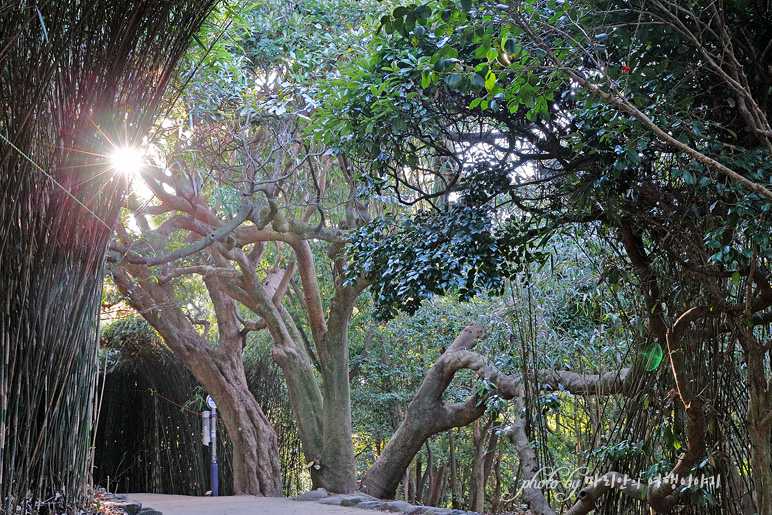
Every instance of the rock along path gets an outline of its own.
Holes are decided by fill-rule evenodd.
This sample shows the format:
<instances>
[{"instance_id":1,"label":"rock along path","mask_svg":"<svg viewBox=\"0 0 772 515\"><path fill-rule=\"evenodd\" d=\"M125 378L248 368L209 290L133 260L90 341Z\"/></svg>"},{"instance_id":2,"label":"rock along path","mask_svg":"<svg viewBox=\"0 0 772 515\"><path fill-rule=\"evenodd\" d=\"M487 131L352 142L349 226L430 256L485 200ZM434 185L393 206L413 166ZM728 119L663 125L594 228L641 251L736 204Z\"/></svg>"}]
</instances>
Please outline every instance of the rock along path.
<instances>
[{"instance_id":1,"label":"rock along path","mask_svg":"<svg viewBox=\"0 0 772 515\"><path fill-rule=\"evenodd\" d=\"M326 505L313 502L301 502L286 498L257 497L251 496L197 497L175 495L136 493L127 494L130 499L140 501L142 505L159 511L166 515L304 515L312 513L335 515L362 515L368 512L355 508Z\"/></svg>"}]
</instances>

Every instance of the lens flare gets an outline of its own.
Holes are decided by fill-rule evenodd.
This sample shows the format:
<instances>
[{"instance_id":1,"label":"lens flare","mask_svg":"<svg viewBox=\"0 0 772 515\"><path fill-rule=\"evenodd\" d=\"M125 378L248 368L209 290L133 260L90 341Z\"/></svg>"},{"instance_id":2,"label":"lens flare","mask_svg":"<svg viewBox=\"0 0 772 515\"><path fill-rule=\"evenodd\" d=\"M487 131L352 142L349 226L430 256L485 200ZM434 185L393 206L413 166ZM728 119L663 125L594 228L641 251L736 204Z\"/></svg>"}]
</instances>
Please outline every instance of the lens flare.
<instances>
[{"instance_id":1,"label":"lens flare","mask_svg":"<svg viewBox=\"0 0 772 515\"><path fill-rule=\"evenodd\" d=\"M137 175L143 166L144 164L143 155L138 149L130 147L123 147L115 150L110 156L110 160L115 170L128 176Z\"/></svg>"}]
</instances>

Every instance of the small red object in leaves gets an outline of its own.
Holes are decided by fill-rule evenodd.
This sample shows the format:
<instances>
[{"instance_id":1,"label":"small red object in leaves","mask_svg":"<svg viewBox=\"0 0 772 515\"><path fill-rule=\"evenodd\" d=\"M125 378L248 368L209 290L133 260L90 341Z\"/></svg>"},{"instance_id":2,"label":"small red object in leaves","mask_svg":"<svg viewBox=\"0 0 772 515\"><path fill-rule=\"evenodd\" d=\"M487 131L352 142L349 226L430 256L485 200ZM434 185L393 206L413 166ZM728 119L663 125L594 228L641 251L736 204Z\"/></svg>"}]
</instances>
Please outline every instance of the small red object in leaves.
<instances>
[{"instance_id":1,"label":"small red object in leaves","mask_svg":"<svg viewBox=\"0 0 772 515\"><path fill-rule=\"evenodd\" d=\"M630 71L630 67L628 66L622 66L621 68L622 72L626 73Z\"/></svg>"}]
</instances>

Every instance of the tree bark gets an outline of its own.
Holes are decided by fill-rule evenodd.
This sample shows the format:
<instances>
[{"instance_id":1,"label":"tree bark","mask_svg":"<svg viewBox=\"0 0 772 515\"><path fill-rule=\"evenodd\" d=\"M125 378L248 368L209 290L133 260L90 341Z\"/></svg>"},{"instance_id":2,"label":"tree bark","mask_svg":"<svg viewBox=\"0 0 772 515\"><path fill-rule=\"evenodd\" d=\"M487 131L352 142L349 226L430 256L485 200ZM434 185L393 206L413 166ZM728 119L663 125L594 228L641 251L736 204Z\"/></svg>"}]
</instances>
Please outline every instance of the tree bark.
<instances>
[{"instance_id":1,"label":"tree bark","mask_svg":"<svg viewBox=\"0 0 772 515\"><path fill-rule=\"evenodd\" d=\"M274 496L282 496L281 472L279 464L278 441L275 432L254 397L248 389L241 359L233 360L203 360L200 355L192 355L183 361L190 370L197 369L196 378L215 400L233 446L234 493L239 494Z\"/></svg>"},{"instance_id":2,"label":"tree bark","mask_svg":"<svg viewBox=\"0 0 772 515\"><path fill-rule=\"evenodd\" d=\"M484 448L487 425L484 428L479 419L474 422L473 441L475 453L473 459L470 480L469 496L468 507L470 511L480 512L484 512L484 502L485 480L484 467L485 455Z\"/></svg>"},{"instance_id":3,"label":"tree bark","mask_svg":"<svg viewBox=\"0 0 772 515\"><path fill-rule=\"evenodd\" d=\"M415 486L416 484L414 476L414 471L412 466L407 469L407 476L408 483L407 494L407 502L414 503L416 499L416 490Z\"/></svg>"},{"instance_id":4,"label":"tree bark","mask_svg":"<svg viewBox=\"0 0 772 515\"><path fill-rule=\"evenodd\" d=\"M220 346L215 350L208 345L182 311L172 300L171 286L163 286L153 281L147 268L142 265L127 265L133 276L139 278L136 284L124 269L112 266L113 279L130 304L158 331L168 346L209 393L217 404L234 447L233 457L234 491L241 494L272 496L282 496L282 488L277 436L248 388L241 357L241 339L236 325L235 304L232 300L215 295L214 300L220 334ZM219 287L214 283L209 281L208 287Z\"/></svg>"},{"instance_id":5,"label":"tree bark","mask_svg":"<svg viewBox=\"0 0 772 515\"><path fill-rule=\"evenodd\" d=\"M406 469L426 440L432 435L451 428L467 425L481 416L486 406L474 397L466 402L446 406L442 401L442 396L459 367L455 361L456 357L465 349L472 348L483 333L480 325L471 325L466 327L448 349L438 360L427 375L413 400L408 406L405 418L384 449L381 455L362 480L368 494L381 498L392 498Z\"/></svg>"},{"instance_id":6,"label":"tree bark","mask_svg":"<svg viewBox=\"0 0 772 515\"><path fill-rule=\"evenodd\" d=\"M481 326L474 324L466 327L430 370L408 408L404 420L384 449L381 455L362 480L369 494L382 498L392 498L405 470L427 439L434 434L456 427L464 426L478 419L486 410L484 399L474 396L464 402L448 405L442 401L442 396L458 370L469 369L494 384L500 397L515 400L515 413L520 413L524 403L520 377L503 374L487 359L471 350L483 333ZM572 393L580 395L603 395L622 392L628 385L629 368L597 375L583 375L572 372L541 371L537 373L543 389L557 389L561 387ZM539 470L537 457L530 446L523 419L517 418L510 431L518 448L526 480L531 479ZM531 509L538 515L554 515L539 489L526 489L526 497L534 503ZM538 513L533 506L545 508Z\"/></svg>"},{"instance_id":7,"label":"tree bark","mask_svg":"<svg viewBox=\"0 0 772 515\"><path fill-rule=\"evenodd\" d=\"M451 507L454 509L458 509L458 501L459 497L458 490L457 465L455 450L455 441L454 428L448 431L449 437L450 474L451 488Z\"/></svg>"},{"instance_id":8,"label":"tree bark","mask_svg":"<svg viewBox=\"0 0 772 515\"><path fill-rule=\"evenodd\" d=\"M756 512L760 514L772 514L772 392L765 374L763 361L754 356L762 355L761 346L752 334L746 334L744 341L744 346L747 350L745 360L748 365L748 384L749 398L747 428L749 437L751 461L751 467L753 471L754 489L754 499L756 506Z\"/></svg>"},{"instance_id":9,"label":"tree bark","mask_svg":"<svg viewBox=\"0 0 772 515\"><path fill-rule=\"evenodd\" d=\"M490 426L490 436L488 440L487 450L486 451L483 469L484 481L484 485L487 485L493 466L495 458L498 456L498 447L500 423L492 419Z\"/></svg>"},{"instance_id":10,"label":"tree bark","mask_svg":"<svg viewBox=\"0 0 772 515\"><path fill-rule=\"evenodd\" d=\"M493 467L494 470L495 484L493 493L491 497L491 512L495 514L500 512L501 508L501 485L502 481L501 466L501 455L497 452Z\"/></svg>"},{"instance_id":11,"label":"tree bark","mask_svg":"<svg viewBox=\"0 0 772 515\"><path fill-rule=\"evenodd\" d=\"M425 505L430 506L436 506L440 496L441 491L446 475L446 465L444 464L433 470L432 474L428 494L426 498Z\"/></svg>"}]
</instances>

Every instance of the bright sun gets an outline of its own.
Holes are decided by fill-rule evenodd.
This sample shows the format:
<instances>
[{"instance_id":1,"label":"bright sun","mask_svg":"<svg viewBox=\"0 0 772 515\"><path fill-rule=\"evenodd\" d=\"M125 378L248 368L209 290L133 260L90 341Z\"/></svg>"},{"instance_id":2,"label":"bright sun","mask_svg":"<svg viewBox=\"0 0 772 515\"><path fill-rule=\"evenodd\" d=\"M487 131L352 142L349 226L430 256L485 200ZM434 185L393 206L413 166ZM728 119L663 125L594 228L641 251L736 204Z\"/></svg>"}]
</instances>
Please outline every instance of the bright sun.
<instances>
[{"instance_id":1,"label":"bright sun","mask_svg":"<svg viewBox=\"0 0 772 515\"><path fill-rule=\"evenodd\" d=\"M130 176L137 175L144 164L143 155L138 149L130 147L122 147L117 149L110 155L110 160L115 170L125 175Z\"/></svg>"}]
</instances>

